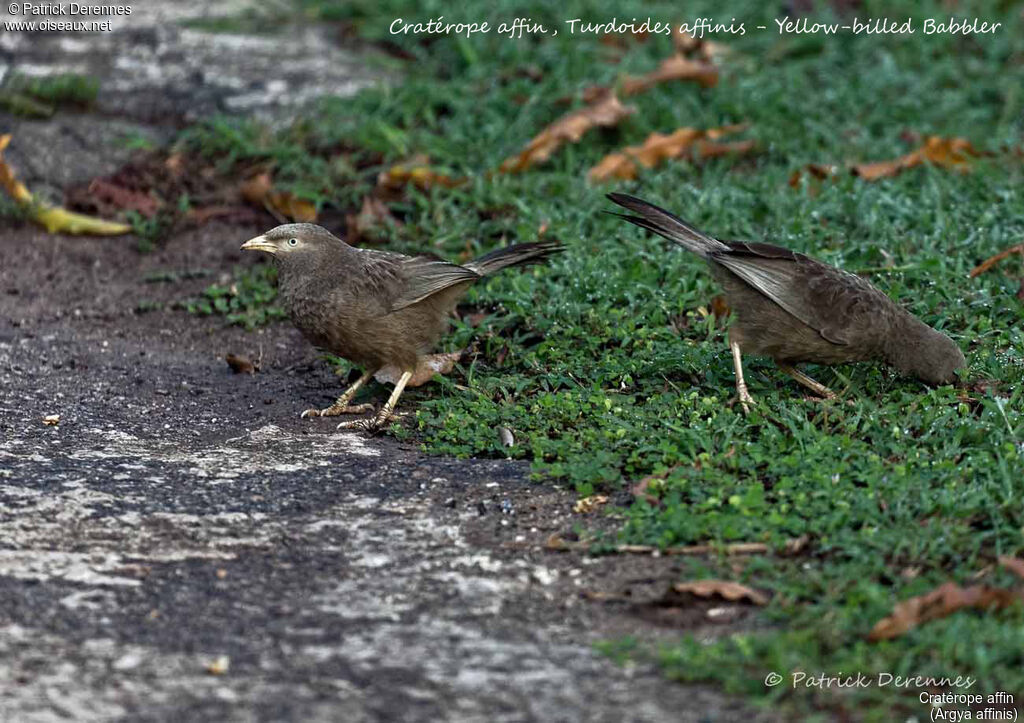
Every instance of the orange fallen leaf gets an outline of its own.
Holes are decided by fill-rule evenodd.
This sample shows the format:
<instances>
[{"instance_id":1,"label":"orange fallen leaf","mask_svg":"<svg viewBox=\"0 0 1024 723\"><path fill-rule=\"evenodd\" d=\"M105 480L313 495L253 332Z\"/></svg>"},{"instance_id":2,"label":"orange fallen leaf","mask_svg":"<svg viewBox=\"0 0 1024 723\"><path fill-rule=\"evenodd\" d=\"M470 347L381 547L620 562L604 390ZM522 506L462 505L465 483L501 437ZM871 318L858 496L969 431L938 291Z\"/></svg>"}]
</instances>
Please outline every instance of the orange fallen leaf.
<instances>
[{"instance_id":1,"label":"orange fallen leaf","mask_svg":"<svg viewBox=\"0 0 1024 723\"><path fill-rule=\"evenodd\" d=\"M912 168L927 162L940 167L967 173L970 168L971 158L982 155L964 138L944 138L937 136L929 136L924 145L908 154L894 160L852 165L852 173L864 179L870 181L894 176L905 169Z\"/></svg>"},{"instance_id":2,"label":"orange fallen leaf","mask_svg":"<svg viewBox=\"0 0 1024 723\"><path fill-rule=\"evenodd\" d=\"M763 606L769 602L769 598L765 593L735 582L708 579L673 584L666 596L666 600L670 601L677 596L691 596L704 599L720 598L732 602L748 602L755 605Z\"/></svg>"},{"instance_id":3,"label":"orange fallen leaf","mask_svg":"<svg viewBox=\"0 0 1024 723\"><path fill-rule=\"evenodd\" d=\"M624 96L634 95L642 92L657 84L673 81L693 81L706 88L714 87L718 81L718 69L709 63L693 60L677 54L662 61L656 69L640 77L634 77L626 76L621 82L621 91Z\"/></svg>"},{"instance_id":4,"label":"orange fallen leaf","mask_svg":"<svg viewBox=\"0 0 1024 723\"><path fill-rule=\"evenodd\" d=\"M378 174L377 187L388 191L397 191L409 184L414 185L421 190L426 190L435 186L454 188L466 183L469 179L463 178L455 178L435 171L429 167L429 159L425 156L416 156L405 163L397 164Z\"/></svg>"},{"instance_id":5,"label":"orange fallen leaf","mask_svg":"<svg viewBox=\"0 0 1024 723\"><path fill-rule=\"evenodd\" d=\"M705 130L684 127L669 135L653 133L640 145L627 147L604 158L588 172L588 179L592 182L602 182L615 178L625 180L636 179L640 165L649 169L665 160L691 153L696 157L713 157L728 152L748 153L756 147L753 141L746 141L733 144L721 144L712 142L724 135L744 129L745 125L734 125Z\"/></svg>"},{"instance_id":6,"label":"orange fallen leaf","mask_svg":"<svg viewBox=\"0 0 1024 723\"><path fill-rule=\"evenodd\" d=\"M604 89L593 102L561 117L532 139L518 155L506 159L498 169L503 173L516 173L548 160L553 152L566 143L577 143L586 132L596 127L612 127L617 125L625 118L635 112L635 108L623 105L612 91Z\"/></svg>"},{"instance_id":7,"label":"orange fallen leaf","mask_svg":"<svg viewBox=\"0 0 1024 723\"><path fill-rule=\"evenodd\" d=\"M1024 255L1024 242L1004 250L990 257L977 266L969 273L969 277L973 278L987 271L1000 261L1017 253Z\"/></svg>"},{"instance_id":8,"label":"orange fallen leaf","mask_svg":"<svg viewBox=\"0 0 1024 723\"><path fill-rule=\"evenodd\" d=\"M868 640L873 641L897 638L922 623L948 616L964 608L973 608L983 610L1006 608L1018 601L1024 601L1024 591L999 588L982 585L976 585L965 588L951 582L947 582L928 593L914 597L896 604L891 615L878 621L868 635Z\"/></svg>"},{"instance_id":9,"label":"orange fallen leaf","mask_svg":"<svg viewBox=\"0 0 1024 723\"><path fill-rule=\"evenodd\" d=\"M49 233L63 232L73 234L108 235L118 235L130 233L132 229L127 225L108 221L72 212L62 208L36 201L25 185L18 181L14 172L3 159L3 152L11 142L11 134L0 135L0 184L16 202L27 208L31 218L45 227Z\"/></svg>"},{"instance_id":10,"label":"orange fallen leaf","mask_svg":"<svg viewBox=\"0 0 1024 723\"><path fill-rule=\"evenodd\" d=\"M318 219L315 205L308 201L299 199L292 193L274 189L270 173L265 170L243 182L240 189L242 195L248 202L265 208L273 215L281 220L289 220L299 222L314 222Z\"/></svg>"},{"instance_id":11,"label":"orange fallen leaf","mask_svg":"<svg viewBox=\"0 0 1024 723\"><path fill-rule=\"evenodd\" d=\"M459 350L454 352L428 355L421 357L412 377L407 384L407 387L416 387L421 386L432 380L435 374L444 375L450 373L454 366L458 362L465 350ZM374 374L374 379L381 383L396 383L400 377L402 372L397 366L391 365L382 368Z\"/></svg>"}]
</instances>

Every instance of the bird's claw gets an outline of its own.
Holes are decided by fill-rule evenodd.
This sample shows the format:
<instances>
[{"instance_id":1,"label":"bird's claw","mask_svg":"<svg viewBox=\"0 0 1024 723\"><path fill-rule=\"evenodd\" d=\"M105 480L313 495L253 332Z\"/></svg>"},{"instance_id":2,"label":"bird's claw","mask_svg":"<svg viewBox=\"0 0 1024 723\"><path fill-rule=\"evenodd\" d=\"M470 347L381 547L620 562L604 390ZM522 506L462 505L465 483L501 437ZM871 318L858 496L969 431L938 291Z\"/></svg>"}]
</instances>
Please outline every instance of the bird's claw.
<instances>
[{"instance_id":1,"label":"bird's claw","mask_svg":"<svg viewBox=\"0 0 1024 723\"><path fill-rule=\"evenodd\" d=\"M365 419L345 421L338 424L336 429L341 430L345 429L350 430L357 430L366 432L370 434L375 434L380 431L388 420L380 420L376 417Z\"/></svg>"},{"instance_id":2,"label":"bird's claw","mask_svg":"<svg viewBox=\"0 0 1024 723\"><path fill-rule=\"evenodd\" d=\"M363 403L356 405L347 405L342 407L338 407L334 405L320 410L316 409L307 409L301 414L301 418L307 418L338 416L344 414L360 414L373 409L375 407L370 403Z\"/></svg>"}]
</instances>

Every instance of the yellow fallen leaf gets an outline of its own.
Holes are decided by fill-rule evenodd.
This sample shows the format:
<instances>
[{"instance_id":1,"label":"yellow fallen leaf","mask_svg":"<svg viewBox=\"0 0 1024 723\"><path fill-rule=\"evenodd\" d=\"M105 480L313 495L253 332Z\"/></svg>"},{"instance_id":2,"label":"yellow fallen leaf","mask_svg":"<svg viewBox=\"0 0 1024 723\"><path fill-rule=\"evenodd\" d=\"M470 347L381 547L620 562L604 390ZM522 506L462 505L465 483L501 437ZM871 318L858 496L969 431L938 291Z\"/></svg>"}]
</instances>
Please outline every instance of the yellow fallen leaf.
<instances>
[{"instance_id":1,"label":"yellow fallen leaf","mask_svg":"<svg viewBox=\"0 0 1024 723\"><path fill-rule=\"evenodd\" d=\"M69 211L63 208L36 201L30 192L16 177L13 171L4 160L2 154L11 141L11 134L0 135L0 183L15 201L27 208L31 218L45 227L49 233L61 233L100 235L118 235L130 233L133 229L125 224L112 222Z\"/></svg>"},{"instance_id":2,"label":"yellow fallen leaf","mask_svg":"<svg viewBox=\"0 0 1024 723\"><path fill-rule=\"evenodd\" d=\"M573 509L574 513L581 514L587 514L595 510L599 507L608 503L609 499L606 495L592 495L580 499L576 502Z\"/></svg>"},{"instance_id":3,"label":"yellow fallen leaf","mask_svg":"<svg viewBox=\"0 0 1024 723\"><path fill-rule=\"evenodd\" d=\"M447 188L454 188L468 182L467 178L455 178L435 171L429 165L429 157L418 155L404 163L396 164L378 175L377 184L378 188L387 191L397 191L406 185L411 184L423 191L435 186L441 186Z\"/></svg>"}]
</instances>

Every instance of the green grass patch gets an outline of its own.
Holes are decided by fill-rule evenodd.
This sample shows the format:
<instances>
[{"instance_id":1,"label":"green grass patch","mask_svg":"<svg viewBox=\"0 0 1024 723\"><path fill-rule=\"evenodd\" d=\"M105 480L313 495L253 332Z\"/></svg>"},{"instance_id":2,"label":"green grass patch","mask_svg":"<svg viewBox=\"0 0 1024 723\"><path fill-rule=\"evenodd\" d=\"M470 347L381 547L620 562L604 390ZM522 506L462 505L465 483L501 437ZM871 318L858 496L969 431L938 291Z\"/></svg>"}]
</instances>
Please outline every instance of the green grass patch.
<instances>
[{"instance_id":1,"label":"green grass patch","mask_svg":"<svg viewBox=\"0 0 1024 723\"><path fill-rule=\"evenodd\" d=\"M227 323L243 326L247 329L253 329L274 320L286 318L285 312L274 304L277 294L276 282L277 272L275 266L263 264L247 269L236 269L231 284L212 284L205 289L200 296L185 300L180 305L190 313L203 316L222 316Z\"/></svg>"},{"instance_id":2,"label":"green grass patch","mask_svg":"<svg viewBox=\"0 0 1024 723\"><path fill-rule=\"evenodd\" d=\"M64 74L42 77L30 77L15 73L0 86L0 107L15 115L42 118L51 116L58 108L87 108L95 102L99 88L99 80L92 77L73 74Z\"/></svg>"},{"instance_id":3,"label":"green grass patch","mask_svg":"<svg viewBox=\"0 0 1024 723\"><path fill-rule=\"evenodd\" d=\"M404 222L387 247L457 257L535 238L541 226L569 247L550 267L505 273L469 291L467 305L490 314L477 326L456 322L445 348L476 347L455 375L416 392L417 425L409 432L428 452L464 456L510 455L531 460L538 475L573 484L581 494L619 489L651 473L663 474L657 506L641 500L623 511L617 541L657 545L810 540L800 557L754 556L736 573L726 560L689 561L687 577L728 576L774 593L755 630L707 641L669 635L662 649L615 645L615 654L656 659L673 678L710 682L802 716L820 711L871 720L930 715L916 688L827 691L763 685L767 672L972 676L975 692L1024 691L1022 614L957 613L888 643L867 644L865 634L897 602L949 580L1010 584L1008 574L993 570L996 555L1024 555L1024 342L1020 260L1012 259L974 280L966 275L978 262L1024 238L1024 168L1006 149L1021 143L1024 40L1019 12L997 3L973 3L956 11L1005 25L987 36L781 36L761 3L738 4L728 12L749 28L744 37L714 37L734 48L716 89L669 83L627 100L638 111L617 129L591 132L538 168L516 176L485 175L575 104L582 88L649 71L671 51L668 38L656 37L618 53L597 39L565 33L564 19L647 18L678 22L723 14L714 5L625 2L608 11L584 2L511 6L318 2L309 11L353 25L364 39L396 43L413 56L400 83L323 103L303 121L278 132L218 118L190 130L181 142L229 167L241 161L272 160L278 183L327 209L355 209L387 164L424 152L438 168L471 180L461 188L413 191L390 207ZM952 336L969 357L971 379L989 381L984 387L930 389L874 364L808 368L808 373L841 393L840 403L811 401L768 361L747 358L746 369L758 410L747 418L732 403L735 382L723 328L703 312L717 291L702 261L605 215L607 189L645 196L720 237L775 242L852 271L860 270L919 317ZM714 127L746 121L762 152L754 158L670 162L641 174L639 181L594 187L585 183L586 170L611 151L684 126ZM993 154L963 174L924 166L873 184L842 174L814 195L788 185L791 172L807 164L895 159L929 134L964 137ZM394 17L423 20L443 14L449 19L499 21L525 15L561 31L557 37L396 40L386 29ZM948 18L944 5L866 2L859 17ZM237 316L243 302L220 287L197 311ZM514 430L516 447L501 449L497 427ZM272 304L268 278L248 299Z\"/></svg>"}]
</instances>

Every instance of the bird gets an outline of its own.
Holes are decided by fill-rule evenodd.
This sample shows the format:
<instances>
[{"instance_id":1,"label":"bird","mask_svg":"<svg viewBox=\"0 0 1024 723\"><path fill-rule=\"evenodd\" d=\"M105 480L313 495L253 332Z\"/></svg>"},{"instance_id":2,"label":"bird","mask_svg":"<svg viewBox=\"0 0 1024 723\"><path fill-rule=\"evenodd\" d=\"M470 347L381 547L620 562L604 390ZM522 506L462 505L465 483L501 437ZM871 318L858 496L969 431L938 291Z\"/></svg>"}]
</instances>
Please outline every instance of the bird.
<instances>
[{"instance_id":1,"label":"bird","mask_svg":"<svg viewBox=\"0 0 1024 723\"><path fill-rule=\"evenodd\" d=\"M399 399L418 364L446 329L448 318L458 300L471 284L504 268L539 263L565 248L557 240L522 243L499 248L460 266L431 255L410 256L388 251L353 247L323 227L309 223L283 224L245 242L240 249L265 252L270 255L278 268L278 297L292 322L313 345L362 366L365 372L328 408L304 410L302 417L329 417L345 414L359 414L373 409L371 404L349 405L360 388L382 367L393 365L401 371L391 396L377 414L370 419L342 422L338 427L378 432L391 419Z\"/></svg>"},{"instance_id":2,"label":"bird","mask_svg":"<svg viewBox=\"0 0 1024 723\"><path fill-rule=\"evenodd\" d=\"M766 243L718 240L671 213L644 200L622 193L610 193L607 198L637 215L607 212L655 233L704 258L724 290L727 303L737 313L728 335L735 371L737 396L745 413L754 402L743 376L742 353L772 357L779 369L821 397L835 399L834 392L795 367L804 362L828 365L851 362L880 361L934 386L956 382L957 370L966 366L965 356L953 340L917 319L865 279L786 248Z\"/></svg>"}]
</instances>

